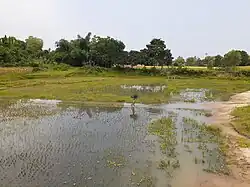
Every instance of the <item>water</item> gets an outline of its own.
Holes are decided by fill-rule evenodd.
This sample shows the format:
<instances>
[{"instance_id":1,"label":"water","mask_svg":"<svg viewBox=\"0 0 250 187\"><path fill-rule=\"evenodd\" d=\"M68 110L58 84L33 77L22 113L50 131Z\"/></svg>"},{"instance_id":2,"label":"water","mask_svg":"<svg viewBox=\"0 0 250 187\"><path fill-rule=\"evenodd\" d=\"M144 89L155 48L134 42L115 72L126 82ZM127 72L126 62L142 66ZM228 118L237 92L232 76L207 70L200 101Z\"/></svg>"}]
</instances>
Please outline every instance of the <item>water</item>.
<instances>
[{"instance_id":1,"label":"water","mask_svg":"<svg viewBox=\"0 0 250 187\"><path fill-rule=\"evenodd\" d=\"M139 85L134 85L130 86L126 85L121 85L121 88L125 90L137 91L144 92L162 92L168 87L165 85L143 85L145 86Z\"/></svg>"},{"instance_id":2,"label":"water","mask_svg":"<svg viewBox=\"0 0 250 187\"><path fill-rule=\"evenodd\" d=\"M185 117L194 118L201 122L209 122L209 118L202 115L203 108L201 104L189 103L179 103L164 105L137 105L133 111L128 103L118 107L91 106L83 105L63 104L59 101L30 100L14 102L1 108L0 125L0 185L13 187L20 186L91 186L108 186L112 187L123 186L162 186L171 185L175 187L180 187L193 180L196 176L205 173L202 169L208 169L212 166L220 168L224 164L215 158L221 158L218 152L216 143L192 142L188 141L201 133L197 128L187 121ZM174 150L177 156L173 158L169 155L163 154L159 148L158 137L149 134L147 130L148 125L152 120L156 120L164 116L171 116L175 122L176 144ZM171 160L171 162L179 161L180 167L159 169L159 163L163 160ZM206 153L197 147L201 144L206 146ZM213 154L207 156L208 152Z\"/></svg>"}]
</instances>

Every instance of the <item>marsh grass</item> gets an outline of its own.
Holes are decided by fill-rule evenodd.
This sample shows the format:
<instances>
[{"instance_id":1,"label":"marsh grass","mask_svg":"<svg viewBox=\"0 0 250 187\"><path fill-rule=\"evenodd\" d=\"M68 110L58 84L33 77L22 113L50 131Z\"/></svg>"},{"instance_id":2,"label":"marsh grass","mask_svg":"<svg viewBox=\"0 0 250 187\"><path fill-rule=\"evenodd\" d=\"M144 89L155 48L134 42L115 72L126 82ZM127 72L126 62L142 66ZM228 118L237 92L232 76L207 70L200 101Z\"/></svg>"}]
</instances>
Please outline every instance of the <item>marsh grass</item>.
<instances>
[{"instance_id":1,"label":"marsh grass","mask_svg":"<svg viewBox=\"0 0 250 187\"><path fill-rule=\"evenodd\" d=\"M169 101L172 96L181 92L180 91L188 88L193 89L199 88L209 89L213 94L206 95L219 99L226 97L227 100L232 94L250 89L250 81L246 80L231 80L229 85L228 80L218 79L194 78L188 78L169 80L164 77L150 76L146 76L138 75L136 76L119 72L101 70L93 72L85 68L71 68L66 71L51 70L38 72L23 71L20 73L9 71L6 73L0 75L0 98L38 98L55 99L67 101L84 101L107 102L132 102L130 95L138 92L134 91L127 91L121 89L121 85L165 85L168 87L161 92L139 92L139 98L137 102L144 103L164 103Z\"/></svg>"},{"instance_id":2,"label":"marsh grass","mask_svg":"<svg viewBox=\"0 0 250 187\"><path fill-rule=\"evenodd\" d=\"M175 147L177 144L176 137L175 126L173 120L170 118L162 118L158 120L151 123L148 128L150 133L159 137L160 139L160 147L163 153L174 157L176 156L175 151Z\"/></svg>"},{"instance_id":3,"label":"marsh grass","mask_svg":"<svg viewBox=\"0 0 250 187\"><path fill-rule=\"evenodd\" d=\"M191 103L195 103L196 101L194 98L192 99L185 99L184 102Z\"/></svg>"},{"instance_id":4,"label":"marsh grass","mask_svg":"<svg viewBox=\"0 0 250 187\"><path fill-rule=\"evenodd\" d=\"M209 117L213 116L213 115L212 111L206 110L192 110L194 111L196 116L202 116Z\"/></svg>"},{"instance_id":5,"label":"marsh grass","mask_svg":"<svg viewBox=\"0 0 250 187\"><path fill-rule=\"evenodd\" d=\"M237 108L232 112L232 116L234 116L234 118L232 122L233 127L241 134L247 137L248 138L250 138L250 106L244 106L246 107L241 107Z\"/></svg>"},{"instance_id":6,"label":"marsh grass","mask_svg":"<svg viewBox=\"0 0 250 187\"><path fill-rule=\"evenodd\" d=\"M146 187L155 186L156 180L153 176L149 175L149 173L138 168L134 168L131 173L131 179L130 177L131 185L132 186L144 186Z\"/></svg>"},{"instance_id":7,"label":"marsh grass","mask_svg":"<svg viewBox=\"0 0 250 187\"><path fill-rule=\"evenodd\" d=\"M200 157L196 156L194 158L194 163L196 164L200 164L204 165L204 171L216 173L220 173L227 174L227 176L230 172L227 166L225 156L226 158L226 154L228 151L228 145L226 139L222 134L222 130L218 127L214 125L208 125L200 122L194 119L185 117L183 118L184 128L184 133L187 137L184 140L185 144L186 143L197 145L197 148L193 151L197 153L197 151L201 153ZM188 151L188 149L185 150Z\"/></svg>"},{"instance_id":8,"label":"marsh grass","mask_svg":"<svg viewBox=\"0 0 250 187\"><path fill-rule=\"evenodd\" d=\"M250 148L250 140L246 138L240 137L242 138L238 138L237 141L238 145L242 148Z\"/></svg>"}]
</instances>

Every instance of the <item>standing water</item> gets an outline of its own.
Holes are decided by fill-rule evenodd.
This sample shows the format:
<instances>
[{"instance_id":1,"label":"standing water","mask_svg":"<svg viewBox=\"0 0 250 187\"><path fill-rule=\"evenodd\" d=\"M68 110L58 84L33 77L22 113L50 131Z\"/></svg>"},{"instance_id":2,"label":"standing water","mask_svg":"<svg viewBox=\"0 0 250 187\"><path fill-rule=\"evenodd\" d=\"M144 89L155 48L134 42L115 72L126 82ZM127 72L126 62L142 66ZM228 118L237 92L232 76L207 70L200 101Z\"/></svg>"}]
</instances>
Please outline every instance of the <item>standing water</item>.
<instances>
[{"instance_id":1,"label":"standing water","mask_svg":"<svg viewBox=\"0 0 250 187\"><path fill-rule=\"evenodd\" d=\"M152 106L148 105L137 105L133 111L129 105L117 107L92 106L68 104L64 104L57 101L30 100L25 102L21 101L2 106L0 114L0 185L13 187L20 186L30 187L39 186L108 186L112 187L125 186L166 186L179 187L184 186L195 181L197 176L209 171L215 172L224 167L222 158L219 153L216 141L212 141L215 137L203 130L204 122L208 122L209 118L205 116L205 112L200 104L188 103L181 103ZM161 144L160 138L147 130L150 123L163 117L167 118L172 120L174 127L168 141L175 142L164 150L160 148Z\"/></svg>"}]
</instances>

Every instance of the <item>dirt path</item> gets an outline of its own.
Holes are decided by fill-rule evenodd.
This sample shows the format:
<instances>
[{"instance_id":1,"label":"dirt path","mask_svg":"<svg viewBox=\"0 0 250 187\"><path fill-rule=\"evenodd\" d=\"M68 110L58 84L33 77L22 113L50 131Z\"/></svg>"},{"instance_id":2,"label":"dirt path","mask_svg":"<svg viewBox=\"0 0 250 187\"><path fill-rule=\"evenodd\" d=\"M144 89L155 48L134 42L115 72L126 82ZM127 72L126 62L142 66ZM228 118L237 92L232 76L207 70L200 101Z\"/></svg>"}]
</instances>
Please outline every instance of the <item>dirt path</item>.
<instances>
[{"instance_id":1,"label":"dirt path","mask_svg":"<svg viewBox=\"0 0 250 187\"><path fill-rule=\"evenodd\" d=\"M231 99L227 102L205 104L207 105L205 106L213 111L212 123L216 125L220 126L227 139L229 148L227 154L227 161L232 172L232 176L220 176L212 174L206 175L203 179L201 178L196 186L209 187L250 187L250 148L240 148L237 143L237 139L244 137L236 132L231 124L232 116L230 115L233 110L237 107L241 107L245 106L250 105L250 91L248 91L243 93L237 94L231 97Z\"/></svg>"}]
</instances>

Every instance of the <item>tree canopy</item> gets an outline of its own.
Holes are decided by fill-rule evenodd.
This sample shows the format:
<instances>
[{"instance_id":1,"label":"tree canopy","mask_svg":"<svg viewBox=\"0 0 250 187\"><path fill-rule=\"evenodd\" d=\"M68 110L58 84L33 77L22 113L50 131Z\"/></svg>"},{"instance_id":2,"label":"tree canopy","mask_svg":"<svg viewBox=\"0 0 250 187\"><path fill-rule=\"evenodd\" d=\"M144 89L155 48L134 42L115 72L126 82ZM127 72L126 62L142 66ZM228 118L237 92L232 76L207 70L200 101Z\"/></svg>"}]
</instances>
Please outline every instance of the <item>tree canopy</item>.
<instances>
[{"instance_id":1,"label":"tree canopy","mask_svg":"<svg viewBox=\"0 0 250 187\"><path fill-rule=\"evenodd\" d=\"M25 66L34 65L33 61L37 61L45 63L64 63L69 65L78 67L87 65L104 67L109 68L115 66L122 66L129 65L133 67L137 65L154 66L168 66L173 65L182 67L183 66L207 66L208 68L217 67L233 67L238 65L243 66L250 65L250 59L248 53L242 50L234 50L230 51L223 56L219 55L213 56L207 56L202 59L195 56L186 58L186 60L180 56L173 60L171 49L168 48L165 41L159 38L153 38L144 48L137 50L126 51L126 46L122 41L108 36L104 37L93 35L89 32L83 38L81 35L77 35L75 39L69 40L63 38L55 42L55 49L53 50L43 48L43 40L34 36L30 36L23 41L12 36L5 36L0 39L0 66Z\"/></svg>"}]
</instances>

